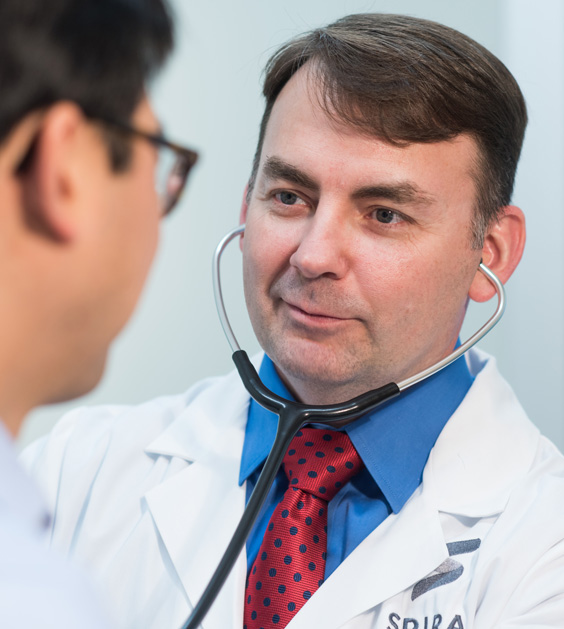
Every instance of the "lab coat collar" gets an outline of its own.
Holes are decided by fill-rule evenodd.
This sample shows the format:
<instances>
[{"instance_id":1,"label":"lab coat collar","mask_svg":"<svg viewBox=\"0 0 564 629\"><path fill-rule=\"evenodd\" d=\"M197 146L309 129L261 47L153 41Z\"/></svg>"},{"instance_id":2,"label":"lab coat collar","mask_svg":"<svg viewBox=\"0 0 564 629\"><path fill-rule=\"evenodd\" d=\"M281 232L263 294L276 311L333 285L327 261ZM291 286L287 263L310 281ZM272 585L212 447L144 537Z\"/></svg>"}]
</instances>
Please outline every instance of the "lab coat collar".
<instances>
[{"instance_id":1,"label":"lab coat collar","mask_svg":"<svg viewBox=\"0 0 564 629\"><path fill-rule=\"evenodd\" d=\"M464 401L448 421L431 452L423 477L424 488L434 494L438 511L472 517L487 517L501 512L505 508L512 489L525 475L532 465L540 437L540 432L528 419L511 388L498 372L495 359L475 349L467 358L470 370L476 378Z\"/></svg>"},{"instance_id":2,"label":"lab coat collar","mask_svg":"<svg viewBox=\"0 0 564 629\"><path fill-rule=\"evenodd\" d=\"M32 535L44 535L47 531L50 521L50 517L39 490L18 462L16 449L13 441L2 421L0 419L0 516L5 514L17 519L18 525L27 528Z\"/></svg>"},{"instance_id":3,"label":"lab coat collar","mask_svg":"<svg viewBox=\"0 0 564 629\"><path fill-rule=\"evenodd\" d=\"M177 457L191 462L196 461L211 460L228 445L228 434L230 430L244 429L247 419L246 414L250 399L243 387L237 372L233 371L224 378L214 378L202 381L191 390L192 396L186 400L186 407L164 431L144 449L147 454ZM229 390L228 396L222 393L218 394L215 384L219 385L220 391ZM232 424L234 417L241 420L237 425ZM260 356L252 360L260 362Z\"/></svg>"}]
</instances>

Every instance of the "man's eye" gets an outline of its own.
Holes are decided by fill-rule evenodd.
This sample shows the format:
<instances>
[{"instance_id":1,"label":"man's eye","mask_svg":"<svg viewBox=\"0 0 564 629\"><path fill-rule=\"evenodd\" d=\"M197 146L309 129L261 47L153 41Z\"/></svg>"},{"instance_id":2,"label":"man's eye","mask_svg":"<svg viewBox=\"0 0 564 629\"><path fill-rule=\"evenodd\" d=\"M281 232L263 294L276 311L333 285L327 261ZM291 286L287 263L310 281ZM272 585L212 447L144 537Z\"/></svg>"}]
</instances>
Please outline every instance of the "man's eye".
<instances>
[{"instance_id":1,"label":"man's eye","mask_svg":"<svg viewBox=\"0 0 564 629\"><path fill-rule=\"evenodd\" d=\"M381 208L383 209L378 209L373 212L373 216L381 223L388 224L397 223L402 221L402 217L398 213L391 210Z\"/></svg>"},{"instance_id":2,"label":"man's eye","mask_svg":"<svg viewBox=\"0 0 564 629\"><path fill-rule=\"evenodd\" d=\"M294 205L301 200L297 195L291 192L287 191L283 191L276 194L275 198L283 204L286 205Z\"/></svg>"}]
</instances>

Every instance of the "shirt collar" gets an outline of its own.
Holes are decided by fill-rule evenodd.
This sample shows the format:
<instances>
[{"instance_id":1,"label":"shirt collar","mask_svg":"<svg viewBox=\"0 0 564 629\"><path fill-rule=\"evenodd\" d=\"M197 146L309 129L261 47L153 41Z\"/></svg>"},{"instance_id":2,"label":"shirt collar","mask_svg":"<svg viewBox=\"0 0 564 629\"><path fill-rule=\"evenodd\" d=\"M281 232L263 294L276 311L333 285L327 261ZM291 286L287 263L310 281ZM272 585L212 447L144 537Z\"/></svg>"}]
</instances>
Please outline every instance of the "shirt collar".
<instances>
[{"instance_id":1,"label":"shirt collar","mask_svg":"<svg viewBox=\"0 0 564 629\"><path fill-rule=\"evenodd\" d=\"M13 440L0 420L0 512L1 516L15 517L32 531L39 534L44 533L48 526L50 518L38 489L31 479L19 464Z\"/></svg>"},{"instance_id":2,"label":"shirt collar","mask_svg":"<svg viewBox=\"0 0 564 629\"><path fill-rule=\"evenodd\" d=\"M430 452L446 422L464 398L473 381L465 361L462 357L433 376L403 392L398 396L357 420L345 428L370 474L384 495L394 512L398 512L420 484L424 467ZM239 484L243 483L265 460L273 444L277 428L277 416L251 400L240 469ZM259 371L262 382L275 393L288 399L293 398L280 378L271 359L265 355Z\"/></svg>"}]
</instances>

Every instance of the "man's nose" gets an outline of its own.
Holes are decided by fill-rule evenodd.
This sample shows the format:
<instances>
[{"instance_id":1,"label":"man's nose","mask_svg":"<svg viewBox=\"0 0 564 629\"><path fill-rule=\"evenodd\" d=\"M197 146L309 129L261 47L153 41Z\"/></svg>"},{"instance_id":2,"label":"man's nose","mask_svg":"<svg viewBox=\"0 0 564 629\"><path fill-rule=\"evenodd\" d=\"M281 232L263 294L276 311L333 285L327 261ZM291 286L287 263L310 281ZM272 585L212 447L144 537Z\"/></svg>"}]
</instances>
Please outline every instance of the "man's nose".
<instances>
[{"instance_id":1,"label":"man's nose","mask_svg":"<svg viewBox=\"0 0 564 629\"><path fill-rule=\"evenodd\" d=\"M337 280L345 276L348 265L347 258L348 227L345 221L335 212L318 207L316 212L305 222L298 246L290 258L290 264L299 270L304 277L311 279L322 276L327 276Z\"/></svg>"}]
</instances>

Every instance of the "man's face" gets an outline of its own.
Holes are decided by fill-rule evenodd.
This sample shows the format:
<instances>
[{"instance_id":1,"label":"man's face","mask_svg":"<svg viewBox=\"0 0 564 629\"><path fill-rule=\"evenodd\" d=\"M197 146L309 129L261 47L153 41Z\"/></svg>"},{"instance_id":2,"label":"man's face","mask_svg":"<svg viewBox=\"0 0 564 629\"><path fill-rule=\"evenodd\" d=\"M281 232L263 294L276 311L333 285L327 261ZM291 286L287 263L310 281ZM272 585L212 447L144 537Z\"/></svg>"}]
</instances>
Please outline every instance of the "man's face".
<instances>
[{"instance_id":1,"label":"man's face","mask_svg":"<svg viewBox=\"0 0 564 629\"><path fill-rule=\"evenodd\" d=\"M472 248L471 222L476 194L473 170L478 151L474 140L462 135L450 141L396 147L335 122L318 106L313 82L304 67L288 82L275 103L266 133L256 181L249 203L242 216L246 224L243 246L245 293L248 310L259 342L278 367L281 376L299 398L310 403L338 402L391 381L398 382L444 357L454 347L465 312L468 291L476 272L482 253Z\"/></svg>"},{"instance_id":2,"label":"man's face","mask_svg":"<svg viewBox=\"0 0 564 629\"><path fill-rule=\"evenodd\" d=\"M122 301L121 312L117 314L119 328L127 321L139 296L156 250L160 221L159 199L155 187L155 170L159 151L152 143L140 138L131 138L131 163L125 172L109 173L108 205L115 216L108 217L113 221L113 231L106 235L116 244L114 274L116 268L121 271L114 286L116 300L120 295ZM135 128L152 133L158 133L159 125L147 99L144 99L134 112L131 122Z\"/></svg>"},{"instance_id":3,"label":"man's face","mask_svg":"<svg viewBox=\"0 0 564 629\"><path fill-rule=\"evenodd\" d=\"M158 238L160 215L159 203L154 183L154 174L158 150L150 143L137 137L131 140L131 163L125 172L114 172L110 165L107 146L103 140L99 127L93 122L91 132L91 167L82 181L85 188L82 195L82 212L89 222L83 230L84 236L76 255L78 279L85 289L81 295L79 286L69 293L70 311L72 315L65 325L75 334L75 346L81 347L83 375L75 381L76 392L65 392L64 397L90 390L101 376L110 343L128 320L139 297L156 250ZM134 112L130 123L137 128L154 134L158 129L158 123L147 100L143 100Z\"/></svg>"}]
</instances>

